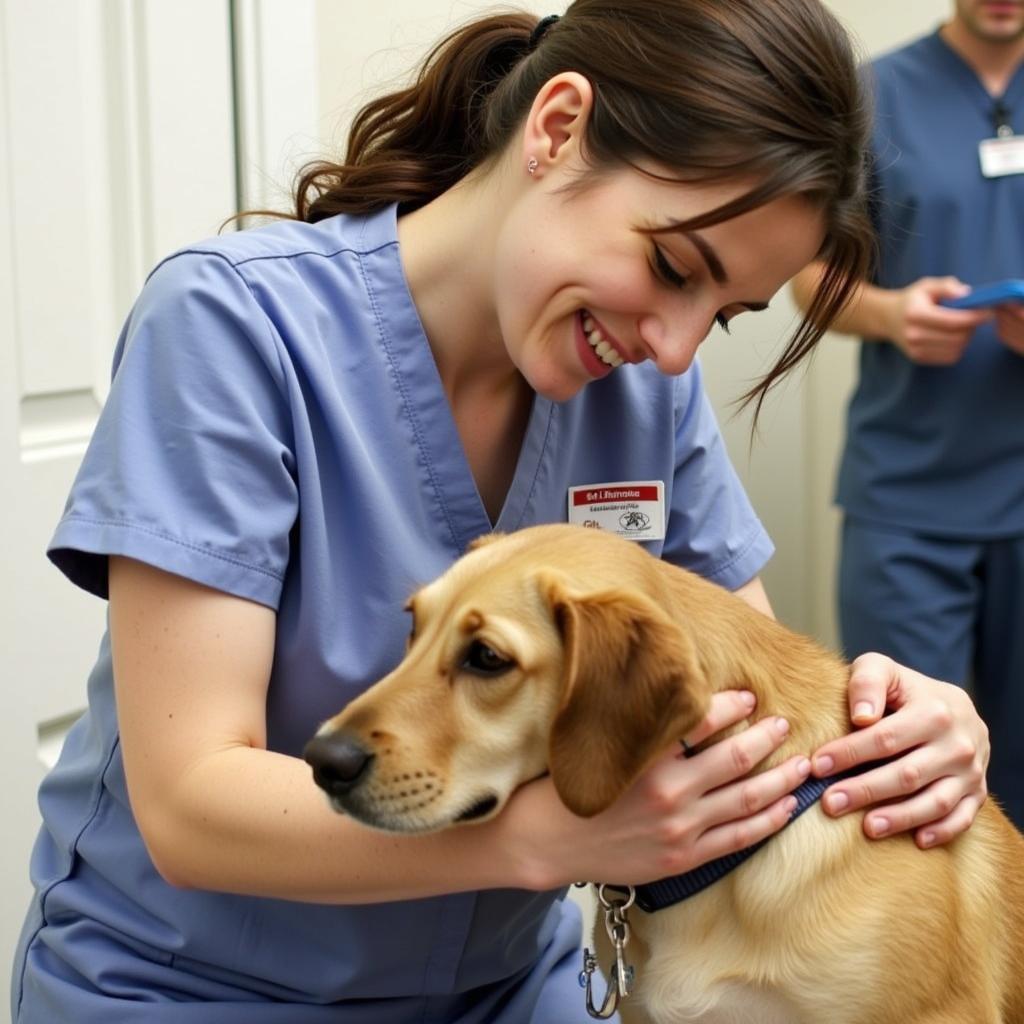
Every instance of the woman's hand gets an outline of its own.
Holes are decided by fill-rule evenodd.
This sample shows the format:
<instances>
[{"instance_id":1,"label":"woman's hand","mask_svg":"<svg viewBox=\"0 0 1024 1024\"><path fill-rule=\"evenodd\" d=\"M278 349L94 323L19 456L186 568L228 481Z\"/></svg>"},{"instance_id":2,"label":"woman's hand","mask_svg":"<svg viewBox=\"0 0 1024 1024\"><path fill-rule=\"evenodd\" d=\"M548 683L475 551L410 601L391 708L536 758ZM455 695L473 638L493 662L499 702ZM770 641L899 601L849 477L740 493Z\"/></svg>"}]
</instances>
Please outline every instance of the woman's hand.
<instances>
[{"instance_id":1,"label":"woman's hand","mask_svg":"<svg viewBox=\"0 0 1024 1024\"><path fill-rule=\"evenodd\" d=\"M529 820L536 845L534 856L546 866L531 877L536 888L553 888L574 881L606 881L633 885L677 874L751 845L781 829L790 818L796 800L790 795L810 774L810 760L798 755L769 770L749 778L742 777L785 742L789 724L773 716L686 758L678 744L665 751L611 807L590 819L577 818L561 805L547 777L520 789L503 812L512 835ZM729 691L714 695L708 716L685 738L691 747L748 717L754 709L753 695Z\"/></svg>"},{"instance_id":2,"label":"woman's hand","mask_svg":"<svg viewBox=\"0 0 1024 1024\"><path fill-rule=\"evenodd\" d=\"M892 762L833 785L822 798L826 812L837 815L872 807L864 819L864 831L872 839L913 830L917 846L924 848L947 843L971 825L987 795L985 775L990 752L987 728L963 689L930 678L898 664L880 654L864 654L853 663L849 687L851 719L860 730L824 746L813 754L814 774L822 778L862 763L896 757Z\"/></svg>"}]
</instances>

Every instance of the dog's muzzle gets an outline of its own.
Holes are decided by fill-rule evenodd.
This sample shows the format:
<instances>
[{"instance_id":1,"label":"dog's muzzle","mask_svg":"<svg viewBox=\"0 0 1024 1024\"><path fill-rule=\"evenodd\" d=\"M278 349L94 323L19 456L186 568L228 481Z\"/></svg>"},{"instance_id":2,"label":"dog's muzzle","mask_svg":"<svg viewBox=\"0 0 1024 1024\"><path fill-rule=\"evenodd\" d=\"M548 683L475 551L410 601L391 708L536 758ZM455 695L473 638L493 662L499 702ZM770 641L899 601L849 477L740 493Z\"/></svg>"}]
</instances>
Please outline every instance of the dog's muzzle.
<instances>
[{"instance_id":1,"label":"dog's muzzle","mask_svg":"<svg viewBox=\"0 0 1024 1024\"><path fill-rule=\"evenodd\" d=\"M306 744L303 753L305 761L311 765L315 782L331 797L341 797L348 793L366 778L375 755L367 750L354 738L344 733L330 733L316 736Z\"/></svg>"}]
</instances>

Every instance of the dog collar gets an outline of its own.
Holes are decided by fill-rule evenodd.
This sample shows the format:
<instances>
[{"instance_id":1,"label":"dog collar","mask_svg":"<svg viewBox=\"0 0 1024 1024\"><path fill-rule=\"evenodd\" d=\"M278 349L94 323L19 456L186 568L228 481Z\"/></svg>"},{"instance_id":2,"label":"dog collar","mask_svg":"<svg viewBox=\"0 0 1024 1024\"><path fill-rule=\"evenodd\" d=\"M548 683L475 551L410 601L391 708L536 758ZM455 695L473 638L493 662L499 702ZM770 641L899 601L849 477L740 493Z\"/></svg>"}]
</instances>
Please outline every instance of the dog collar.
<instances>
[{"instance_id":1,"label":"dog collar","mask_svg":"<svg viewBox=\"0 0 1024 1024\"><path fill-rule=\"evenodd\" d=\"M645 912L652 913L665 909L692 897L726 876L750 858L775 836L770 836L751 846L711 861L684 873L635 887L636 905ZM822 779L810 778L792 792L798 802L791 816L783 827L784 829L818 801L829 786L841 780L871 769L886 762L878 760ZM622 886L610 886L617 889Z\"/></svg>"}]
</instances>

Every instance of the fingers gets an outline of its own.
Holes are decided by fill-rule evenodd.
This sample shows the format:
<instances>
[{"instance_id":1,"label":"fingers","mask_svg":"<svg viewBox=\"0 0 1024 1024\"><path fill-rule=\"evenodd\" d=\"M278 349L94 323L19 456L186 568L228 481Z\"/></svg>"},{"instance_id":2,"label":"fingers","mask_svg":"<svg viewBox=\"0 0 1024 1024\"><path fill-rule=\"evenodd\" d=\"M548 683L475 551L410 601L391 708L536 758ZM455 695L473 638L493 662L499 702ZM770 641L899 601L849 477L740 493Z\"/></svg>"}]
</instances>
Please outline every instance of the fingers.
<instances>
[{"instance_id":1,"label":"fingers","mask_svg":"<svg viewBox=\"0 0 1024 1024\"><path fill-rule=\"evenodd\" d=\"M953 712L948 701L940 698L924 698L883 718L872 725L828 743L815 752L812 758L814 774L819 777L825 777L871 761L886 760L936 738L948 736L954 721ZM976 751L975 745L964 740L961 751L949 752L955 760L973 756ZM903 765L901 761L877 771L894 770ZM904 789L898 791L906 793L913 790Z\"/></svg>"},{"instance_id":2,"label":"fingers","mask_svg":"<svg viewBox=\"0 0 1024 1024\"><path fill-rule=\"evenodd\" d=\"M809 759L802 755L797 755L770 770L726 785L708 794L701 802L700 810L704 821L710 827L760 813L791 793L807 779L811 767Z\"/></svg>"},{"instance_id":3,"label":"fingers","mask_svg":"<svg viewBox=\"0 0 1024 1024\"><path fill-rule=\"evenodd\" d=\"M848 695L851 719L856 725L868 725L880 718L886 706L889 690L892 684L897 667L891 659L879 654L869 653L859 657L852 663L848 691Z\"/></svg>"},{"instance_id":4,"label":"fingers","mask_svg":"<svg viewBox=\"0 0 1024 1024\"><path fill-rule=\"evenodd\" d=\"M758 814L711 828L704 832L693 846L693 864L702 864L753 845L774 834L786 825L796 807L796 797L786 795Z\"/></svg>"},{"instance_id":5,"label":"fingers","mask_svg":"<svg viewBox=\"0 0 1024 1024\"><path fill-rule=\"evenodd\" d=\"M729 690L717 693L712 696L710 710L703 720L685 738L688 746L695 747L711 736L741 721L749 716L756 705L756 700L753 694L748 691Z\"/></svg>"},{"instance_id":6,"label":"fingers","mask_svg":"<svg viewBox=\"0 0 1024 1024\"><path fill-rule=\"evenodd\" d=\"M925 849L946 844L968 829L973 823L985 799L985 793L980 796L970 795L963 798L949 815L942 819L926 823L925 827L918 828L915 833L915 841L920 848Z\"/></svg>"},{"instance_id":7,"label":"fingers","mask_svg":"<svg viewBox=\"0 0 1024 1024\"><path fill-rule=\"evenodd\" d=\"M897 712L872 725L855 733L849 734L822 747L813 756L813 768L815 775L821 778L844 771L857 765L872 761L887 759L912 748L932 735L926 724L912 716L901 716Z\"/></svg>"},{"instance_id":8,"label":"fingers","mask_svg":"<svg viewBox=\"0 0 1024 1024\"><path fill-rule=\"evenodd\" d=\"M885 702L895 712L855 733L823 746L812 757L815 775L826 776L871 760L890 760L887 764L834 784L822 798L826 813L838 815L871 807L864 820L864 830L870 837L883 837L913 830L919 847L944 844L970 826L987 795L985 773L988 757L988 733L968 696L957 687L928 678L879 655L867 655L855 661L851 682L851 707L860 698L876 701L886 679Z\"/></svg>"},{"instance_id":9,"label":"fingers","mask_svg":"<svg viewBox=\"0 0 1024 1024\"><path fill-rule=\"evenodd\" d=\"M825 811L836 816L916 793L946 774L931 755L928 748L922 748L899 760L842 781L830 787L823 796L822 801ZM963 793L957 792L950 795L950 804L935 816L940 817L950 812ZM907 828L925 822L917 821Z\"/></svg>"},{"instance_id":10,"label":"fingers","mask_svg":"<svg viewBox=\"0 0 1024 1024\"><path fill-rule=\"evenodd\" d=\"M863 825L865 834L872 838L881 838L915 830L915 841L923 848L947 842L971 825L983 800L975 795L964 796L955 778L944 778L927 787L910 799L894 805L878 807L865 816Z\"/></svg>"},{"instance_id":11,"label":"fingers","mask_svg":"<svg viewBox=\"0 0 1024 1024\"><path fill-rule=\"evenodd\" d=\"M954 278L935 279L926 278L907 289L901 310L897 344L912 361L927 365L951 365L959 360L975 329L992 317L992 310L958 310L946 308L940 305L941 300L965 294L969 289Z\"/></svg>"},{"instance_id":12,"label":"fingers","mask_svg":"<svg viewBox=\"0 0 1024 1024\"><path fill-rule=\"evenodd\" d=\"M784 718L770 717L756 723L741 733L715 743L687 760L687 764L693 767L695 784L699 786L700 793L707 793L746 775L759 763L782 745L788 736L789 724Z\"/></svg>"}]
</instances>

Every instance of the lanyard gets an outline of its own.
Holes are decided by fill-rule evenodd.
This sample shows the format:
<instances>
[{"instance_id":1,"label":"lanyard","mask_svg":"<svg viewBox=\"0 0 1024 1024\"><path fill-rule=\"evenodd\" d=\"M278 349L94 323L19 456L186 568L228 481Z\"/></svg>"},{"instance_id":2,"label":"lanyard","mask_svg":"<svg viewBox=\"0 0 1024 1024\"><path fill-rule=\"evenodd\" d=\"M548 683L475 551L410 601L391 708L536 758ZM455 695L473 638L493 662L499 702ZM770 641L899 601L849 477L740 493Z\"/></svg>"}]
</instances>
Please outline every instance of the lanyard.
<instances>
[{"instance_id":1,"label":"lanyard","mask_svg":"<svg viewBox=\"0 0 1024 1024\"><path fill-rule=\"evenodd\" d=\"M995 100L991 114L993 126L996 136L1000 138L1010 137L1014 134L1013 128L1010 122L1011 112L1001 98Z\"/></svg>"}]
</instances>

